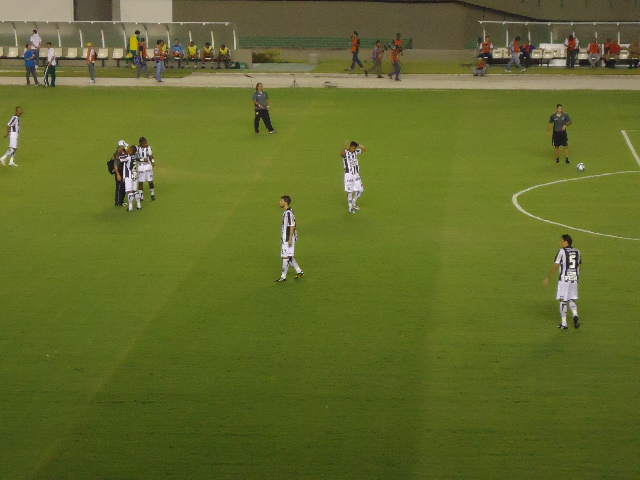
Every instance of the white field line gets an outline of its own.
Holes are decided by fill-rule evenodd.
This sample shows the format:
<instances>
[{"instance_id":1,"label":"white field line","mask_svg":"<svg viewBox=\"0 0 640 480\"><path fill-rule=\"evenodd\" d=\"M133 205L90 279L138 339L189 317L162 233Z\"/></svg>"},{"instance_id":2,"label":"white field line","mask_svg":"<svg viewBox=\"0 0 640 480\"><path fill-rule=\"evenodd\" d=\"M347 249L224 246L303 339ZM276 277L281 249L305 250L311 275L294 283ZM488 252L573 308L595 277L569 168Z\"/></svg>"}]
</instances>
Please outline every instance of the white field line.
<instances>
[{"instance_id":1,"label":"white field line","mask_svg":"<svg viewBox=\"0 0 640 480\"><path fill-rule=\"evenodd\" d=\"M640 158L633 145L628 135L626 130L621 130L621 132L631 152L640 167ZM634 130L629 130L632 131Z\"/></svg>"},{"instance_id":2,"label":"white field line","mask_svg":"<svg viewBox=\"0 0 640 480\"><path fill-rule=\"evenodd\" d=\"M517 193L512 196L512 202L519 211L530 217L543 222L563 227L569 229L595 235L618 239L636 241L640 242L640 238L634 238L612 235L588 230L575 227L545 219L541 217L532 214L527 211L519 204L518 199L519 196L525 193L538 188L565 182L576 181L590 178L594 178L621 174L640 173L640 170L632 170L594 175L555 181L530 187ZM640 160L630 144L630 146L640 165Z\"/></svg>"}]
</instances>

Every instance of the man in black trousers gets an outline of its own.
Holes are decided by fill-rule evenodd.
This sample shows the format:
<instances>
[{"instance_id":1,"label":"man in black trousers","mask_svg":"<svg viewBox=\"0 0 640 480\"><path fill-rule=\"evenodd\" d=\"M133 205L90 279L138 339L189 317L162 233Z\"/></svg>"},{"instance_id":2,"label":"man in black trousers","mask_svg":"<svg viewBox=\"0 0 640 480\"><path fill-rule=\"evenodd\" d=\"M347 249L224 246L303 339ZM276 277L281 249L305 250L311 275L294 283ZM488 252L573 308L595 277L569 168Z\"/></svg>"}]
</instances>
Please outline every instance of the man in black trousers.
<instances>
[{"instance_id":1,"label":"man in black trousers","mask_svg":"<svg viewBox=\"0 0 640 480\"><path fill-rule=\"evenodd\" d=\"M115 206L124 206L125 190L125 186L123 178L123 170L120 158L128 156L127 150L128 144L123 140L118 141L118 147L113 156L114 162L115 188Z\"/></svg>"},{"instance_id":2,"label":"man in black trousers","mask_svg":"<svg viewBox=\"0 0 640 480\"><path fill-rule=\"evenodd\" d=\"M260 119L262 119L270 134L277 132L272 126L269 111L270 105L268 93L264 91L262 82L256 85L256 90L252 97L255 109L254 128L255 132L259 134Z\"/></svg>"}]
</instances>

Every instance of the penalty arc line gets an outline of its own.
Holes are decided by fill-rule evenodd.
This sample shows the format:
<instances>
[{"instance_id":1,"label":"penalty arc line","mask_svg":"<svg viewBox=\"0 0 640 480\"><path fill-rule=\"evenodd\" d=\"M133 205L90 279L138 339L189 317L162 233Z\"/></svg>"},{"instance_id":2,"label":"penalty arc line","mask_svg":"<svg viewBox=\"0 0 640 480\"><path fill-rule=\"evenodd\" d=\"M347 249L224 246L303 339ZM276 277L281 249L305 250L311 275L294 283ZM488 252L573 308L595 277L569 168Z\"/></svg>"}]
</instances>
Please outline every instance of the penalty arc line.
<instances>
[{"instance_id":1,"label":"penalty arc line","mask_svg":"<svg viewBox=\"0 0 640 480\"><path fill-rule=\"evenodd\" d=\"M530 217L543 222L586 233L601 236L618 239L636 241L640 242L640 238L635 238L619 236L597 232L579 228L556 222L534 215L525 210L518 202L518 197L525 193L538 188L565 182L582 180L584 179L601 177L613 175L633 173L640 173L638 170L633 170L629 171L626 171L607 173L576 178L564 179L533 186L519 192L518 192L512 196L512 202L519 211ZM633 151L637 159L637 154L634 149ZM639 164L640 166L640 159L638 159Z\"/></svg>"}]
</instances>

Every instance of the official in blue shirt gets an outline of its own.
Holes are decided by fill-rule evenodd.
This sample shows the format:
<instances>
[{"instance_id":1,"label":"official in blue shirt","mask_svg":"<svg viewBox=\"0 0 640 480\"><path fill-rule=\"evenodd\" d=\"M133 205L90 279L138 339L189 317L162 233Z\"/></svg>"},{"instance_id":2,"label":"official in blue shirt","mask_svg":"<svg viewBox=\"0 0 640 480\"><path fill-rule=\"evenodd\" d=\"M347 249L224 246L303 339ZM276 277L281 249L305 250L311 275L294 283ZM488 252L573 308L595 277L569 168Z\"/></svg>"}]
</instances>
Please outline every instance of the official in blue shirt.
<instances>
[{"instance_id":1,"label":"official in blue shirt","mask_svg":"<svg viewBox=\"0 0 640 480\"><path fill-rule=\"evenodd\" d=\"M35 85L39 86L40 84L37 78L36 67L36 51L31 49L28 43L24 54L24 58L26 71L26 79L27 85L30 85L30 76L33 76L34 81Z\"/></svg>"}]
</instances>

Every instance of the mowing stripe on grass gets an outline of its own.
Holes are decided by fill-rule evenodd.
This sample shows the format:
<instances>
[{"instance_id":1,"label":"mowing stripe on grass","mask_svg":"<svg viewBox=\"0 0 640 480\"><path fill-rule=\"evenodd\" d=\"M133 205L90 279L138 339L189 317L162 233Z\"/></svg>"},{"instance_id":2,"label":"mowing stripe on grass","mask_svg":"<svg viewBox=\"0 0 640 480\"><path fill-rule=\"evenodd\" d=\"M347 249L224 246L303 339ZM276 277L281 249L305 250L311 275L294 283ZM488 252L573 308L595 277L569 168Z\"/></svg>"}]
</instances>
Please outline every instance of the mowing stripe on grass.
<instances>
[{"instance_id":1,"label":"mowing stripe on grass","mask_svg":"<svg viewBox=\"0 0 640 480\"><path fill-rule=\"evenodd\" d=\"M597 232L563 224L539 217L530 213L520 206L517 198L522 194L538 188L560 183L607 176L613 175L633 173L640 173L637 169L632 171L626 171L607 173L582 177L554 181L530 187L517 193L512 196L512 202L519 211L530 217L541 221L547 223L590 234L612 238L636 241L640 241L640 238L635 238L619 236Z\"/></svg>"}]
</instances>

